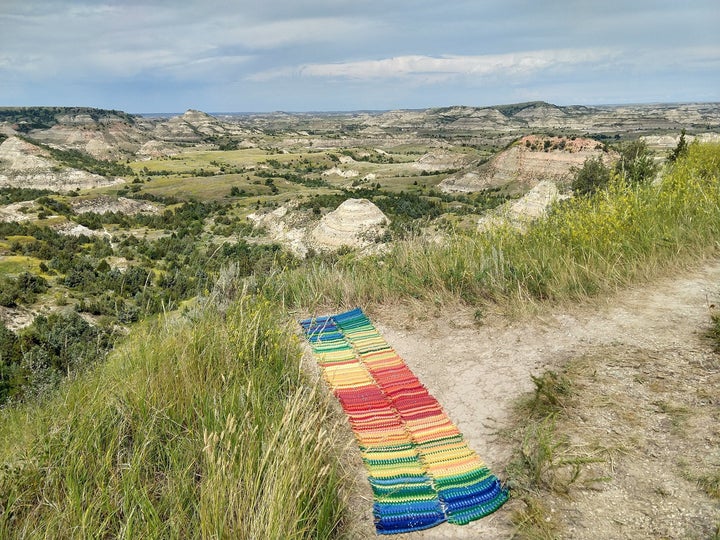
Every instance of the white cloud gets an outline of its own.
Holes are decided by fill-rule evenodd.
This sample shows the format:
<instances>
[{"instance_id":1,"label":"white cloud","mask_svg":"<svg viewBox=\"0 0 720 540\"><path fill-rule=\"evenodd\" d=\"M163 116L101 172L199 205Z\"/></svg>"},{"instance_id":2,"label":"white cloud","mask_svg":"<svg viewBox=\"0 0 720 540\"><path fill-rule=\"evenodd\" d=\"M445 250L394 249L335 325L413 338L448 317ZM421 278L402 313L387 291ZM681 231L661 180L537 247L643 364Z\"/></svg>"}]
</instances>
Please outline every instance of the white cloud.
<instances>
[{"instance_id":1,"label":"white cloud","mask_svg":"<svg viewBox=\"0 0 720 540\"><path fill-rule=\"evenodd\" d=\"M307 64L294 68L283 68L257 73L249 77L251 80L262 81L291 76L364 80L369 79L392 79L412 77L430 80L441 80L457 76L488 76L498 74L516 76L529 75L538 71L605 62L615 57L616 53L609 49L566 49L532 51L491 55L448 55L438 56L408 55L376 60L368 60L348 62Z\"/></svg>"},{"instance_id":2,"label":"white cloud","mask_svg":"<svg viewBox=\"0 0 720 540\"><path fill-rule=\"evenodd\" d=\"M46 77L59 75L96 80L106 77L122 79L142 74L188 78L192 73L213 78L211 66L219 66L227 72L240 66L258 54L264 54L271 65L276 62L275 49L310 45L314 47L369 35L375 27L366 18L316 15L270 20L254 20L237 7L225 10L204 8L197 2L178 7L173 4L148 6L133 2L111 5L85 3L43 4L44 9L11 12L0 9L0 27L4 20L7 25L0 34L0 69L5 77L13 73L39 81Z\"/></svg>"}]
</instances>

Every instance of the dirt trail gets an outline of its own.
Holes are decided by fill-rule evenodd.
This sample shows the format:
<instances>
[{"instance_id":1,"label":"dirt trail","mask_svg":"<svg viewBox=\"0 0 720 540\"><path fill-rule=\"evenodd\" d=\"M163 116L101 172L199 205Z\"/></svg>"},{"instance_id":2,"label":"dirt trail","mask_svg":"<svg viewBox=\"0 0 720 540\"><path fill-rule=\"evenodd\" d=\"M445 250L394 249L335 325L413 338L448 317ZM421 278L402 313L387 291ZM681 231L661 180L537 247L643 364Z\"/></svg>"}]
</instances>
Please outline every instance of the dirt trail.
<instances>
[{"instance_id":1,"label":"dirt trail","mask_svg":"<svg viewBox=\"0 0 720 540\"><path fill-rule=\"evenodd\" d=\"M609 349L621 354L625 350L640 351L652 357L675 354L683 351L701 363L712 358L717 366L717 358L700 334L708 327L710 304L720 304L720 261L712 261L686 274L635 287L569 310L556 310L513 323L499 317L489 317L478 325L471 310L457 310L424 320L412 319L396 308L387 307L370 314L381 332L444 407L451 419L457 423L471 447L477 451L495 473L502 477L513 449L503 445L494 434L508 422L513 400L534 388L530 376L561 366L571 359ZM396 538L511 538L513 529L509 521L509 512L502 509L493 515L464 527L446 525ZM370 507L371 495L365 481L361 480L353 504L360 514L354 537L374 537ZM589 529L588 538L592 537L593 520L612 519L613 508L608 508L609 516L596 515L576 519L577 530ZM640 536L626 536L621 528L614 532L608 528L602 538L642 537L642 529L635 530ZM359 458L354 460L360 479L365 477Z\"/></svg>"}]
</instances>

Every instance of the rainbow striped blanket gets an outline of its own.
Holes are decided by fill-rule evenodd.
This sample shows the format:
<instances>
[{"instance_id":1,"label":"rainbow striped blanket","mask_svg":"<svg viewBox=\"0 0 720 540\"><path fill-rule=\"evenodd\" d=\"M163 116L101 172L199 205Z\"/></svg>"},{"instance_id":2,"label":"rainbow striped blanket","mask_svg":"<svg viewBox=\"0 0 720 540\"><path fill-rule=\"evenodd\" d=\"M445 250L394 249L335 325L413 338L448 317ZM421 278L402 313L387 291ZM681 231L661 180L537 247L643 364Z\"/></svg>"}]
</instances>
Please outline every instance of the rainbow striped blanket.
<instances>
[{"instance_id":1,"label":"rainbow striped blanket","mask_svg":"<svg viewBox=\"0 0 720 540\"><path fill-rule=\"evenodd\" d=\"M361 310L359 308L340 314L303 320L301 324L325 378L346 413L360 449L374 496L373 511L378 534L390 534L422 530L446 522L463 525L494 512L508 499L507 492L474 451L469 448L462 435L434 398L380 334Z\"/></svg>"}]
</instances>

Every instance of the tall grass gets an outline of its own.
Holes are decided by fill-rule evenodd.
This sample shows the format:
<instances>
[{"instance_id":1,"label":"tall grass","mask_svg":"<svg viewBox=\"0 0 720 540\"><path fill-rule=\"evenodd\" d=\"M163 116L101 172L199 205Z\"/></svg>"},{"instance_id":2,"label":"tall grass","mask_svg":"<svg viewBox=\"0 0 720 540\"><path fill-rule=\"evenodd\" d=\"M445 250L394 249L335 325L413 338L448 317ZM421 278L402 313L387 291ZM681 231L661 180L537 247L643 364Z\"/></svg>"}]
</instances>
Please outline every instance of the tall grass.
<instances>
[{"instance_id":1,"label":"tall grass","mask_svg":"<svg viewBox=\"0 0 720 540\"><path fill-rule=\"evenodd\" d=\"M361 259L350 256L333 265L323 262L311 263L299 269L267 276L265 293L289 306L348 305L395 301L410 297L433 302L458 299L473 303L496 301L574 300L612 289L637 279L652 276L669 266L717 253L720 235L720 145L692 145L687 157L678 161L657 184L629 185L616 181L606 190L587 198L577 198L558 205L549 215L537 222L524 233L509 228L474 234L454 235L443 241L419 238L401 243L386 255Z\"/></svg>"},{"instance_id":2,"label":"tall grass","mask_svg":"<svg viewBox=\"0 0 720 540\"><path fill-rule=\"evenodd\" d=\"M299 343L279 322L278 312L267 302L244 297L223 313L209 307L194 320L180 318L150 322L133 334L106 364L66 385L48 402L3 411L0 423L0 538L209 538L288 539L337 537L341 533L342 477L337 464L332 418L324 400L301 375Z\"/></svg>"}]
</instances>

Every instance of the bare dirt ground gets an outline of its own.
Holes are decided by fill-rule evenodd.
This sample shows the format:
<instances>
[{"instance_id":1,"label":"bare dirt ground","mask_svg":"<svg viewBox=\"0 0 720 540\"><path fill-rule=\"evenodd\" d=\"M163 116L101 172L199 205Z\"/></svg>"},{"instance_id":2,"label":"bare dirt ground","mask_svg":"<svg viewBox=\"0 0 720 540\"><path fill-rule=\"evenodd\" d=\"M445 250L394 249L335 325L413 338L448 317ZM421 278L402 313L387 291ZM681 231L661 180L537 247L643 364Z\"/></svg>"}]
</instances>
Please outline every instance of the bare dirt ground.
<instances>
[{"instance_id":1,"label":"bare dirt ground","mask_svg":"<svg viewBox=\"0 0 720 540\"><path fill-rule=\"evenodd\" d=\"M698 478L720 472L720 358L703 334L709 326L711 309L720 304L720 261L712 261L687 272L636 287L571 308L554 308L518 321L491 314L477 321L472 310L458 309L429 314L388 306L369 313L378 328L442 405L489 467L502 479L514 448L497 435L512 422L513 402L534 388L531 376L578 361L584 368L579 379L580 406L564 424L575 444L602 450L606 462L602 467L610 479L595 489L575 489L569 497L548 497L553 519L560 524L560 538L713 538L720 523L720 503L703 490ZM515 532L509 514L523 502L514 500L494 514L464 527L447 525L395 538L512 538ZM371 509L372 498L358 454L350 451L349 464L359 480L350 501L355 517L351 532L353 538L375 538Z\"/></svg>"}]
</instances>

